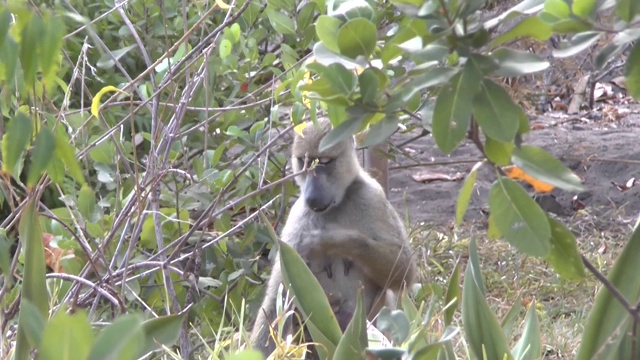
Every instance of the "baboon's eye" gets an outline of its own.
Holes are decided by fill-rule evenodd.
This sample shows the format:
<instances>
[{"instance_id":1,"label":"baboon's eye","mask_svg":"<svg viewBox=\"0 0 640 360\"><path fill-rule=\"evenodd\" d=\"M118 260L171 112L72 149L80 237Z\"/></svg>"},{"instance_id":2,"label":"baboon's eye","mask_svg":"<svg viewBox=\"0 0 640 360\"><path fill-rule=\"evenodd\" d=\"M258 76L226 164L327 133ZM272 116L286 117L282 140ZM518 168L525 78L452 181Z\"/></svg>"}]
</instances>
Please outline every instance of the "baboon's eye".
<instances>
[{"instance_id":1,"label":"baboon's eye","mask_svg":"<svg viewBox=\"0 0 640 360\"><path fill-rule=\"evenodd\" d=\"M327 165L331 163L334 159L326 157L319 157L318 159L318 163L321 165Z\"/></svg>"}]
</instances>

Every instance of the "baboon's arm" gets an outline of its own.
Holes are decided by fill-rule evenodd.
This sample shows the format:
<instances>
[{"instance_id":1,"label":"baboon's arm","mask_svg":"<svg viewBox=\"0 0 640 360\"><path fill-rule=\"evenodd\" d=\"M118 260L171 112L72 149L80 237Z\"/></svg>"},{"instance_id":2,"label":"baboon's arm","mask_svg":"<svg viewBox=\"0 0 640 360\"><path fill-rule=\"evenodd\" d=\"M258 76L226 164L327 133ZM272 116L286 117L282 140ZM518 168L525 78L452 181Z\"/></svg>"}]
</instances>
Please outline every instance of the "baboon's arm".
<instances>
[{"instance_id":1,"label":"baboon's arm","mask_svg":"<svg viewBox=\"0 0 640 360\"><path fill-rule=\"evenodd\" d=\"M406 284L412 283L415 277L416 269L408 244L395 240L388 240L384 239L376 240L370 238L356 230L346 229L332 229L312 233L301 245L300 253L321 253L330 257L334 256L347 258L355 262L370 278L381 286L395 291L400 289Z\"/></svg>"}]
</instances>

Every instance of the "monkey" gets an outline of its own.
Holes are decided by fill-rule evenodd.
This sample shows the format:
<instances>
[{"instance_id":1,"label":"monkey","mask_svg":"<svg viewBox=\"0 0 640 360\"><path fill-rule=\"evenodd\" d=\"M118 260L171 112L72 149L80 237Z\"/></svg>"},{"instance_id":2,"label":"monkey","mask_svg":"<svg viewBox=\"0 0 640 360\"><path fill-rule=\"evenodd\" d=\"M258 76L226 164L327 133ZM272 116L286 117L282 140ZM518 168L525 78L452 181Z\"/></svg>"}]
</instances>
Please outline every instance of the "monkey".
<instances>
[{"instance_id":1,"label":"monkey","mask_svg":"<svg viewBox=\"0 0 640 360\"><path fill-rule=\"evenodd\" d=\"M361 285L367 318L371 321L389 300L388 292L397 293L414 281L416 270L407 234L400 217L388 200L382 186L363 169L358 160L353 135L323 151L319 151L320 142L331 129L331 123L326 119L320 119L317 124L309 121L301 134L294 134L291 158L293 171L298 173L312 162L316 165L294 178L300 190L300 197L294 202L280 235L282 240L293 247L307 264L325 292L342 331L346 329L355 311L357 290ZM269 328L276 318L276 293L282 281L279 256L276 255L262 305L257 315L250 338L250 345L267 356L275 350L275 344L271 338Z\"/></svg>"}]
</instances>

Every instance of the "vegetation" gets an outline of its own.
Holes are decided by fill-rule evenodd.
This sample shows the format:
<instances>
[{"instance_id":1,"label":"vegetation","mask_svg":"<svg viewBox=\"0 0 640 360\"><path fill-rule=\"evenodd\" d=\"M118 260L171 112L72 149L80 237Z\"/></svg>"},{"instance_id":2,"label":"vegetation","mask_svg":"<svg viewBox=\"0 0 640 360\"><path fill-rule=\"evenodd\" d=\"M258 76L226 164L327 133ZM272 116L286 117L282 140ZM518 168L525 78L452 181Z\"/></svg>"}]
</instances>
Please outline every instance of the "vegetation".
<instances>
[{"instance_id":1,"label":"vegetation","mask_svg":"<svg viewBox=\"0 0 640 360\"><path fill-rule=\"evenodd\" d=\"M291 282L290 294L306 314L318 312L327 316L310 318L316 337L333 359L351 359L365 353L365 320L359 311L344 334L339 332L321 297L309 290L317 285L298 256L275 236L297 191L286 172L288 140L292 129L304 120L328 115L335 128L323 143L324 147L358 132L361 147L383 145L400 124L409 129L419 126L429 131L440 149L449 154L468 138L484 158L467 176L459 195L456 222L464 229L464 216L479 167L492 168L496 179L489 196L489 238L502 238L533 265L549 266L566 281L597 281L602 284L588 317L579 319L584 328L575 359L639 359L636 343L640 287L634 268L640 240L637 226L606 277L579 251L574 234L556 218L544 212L504 167L513 164L540 183L575 192L584 189L579 178L544 150L521 142L530 125L524 111L499 80L528 75L547 69L548 60L516 48L519 40L545 41L556 35L564 39L554 57L571 57L606 37L607 44L594 55L594 65L602 70L621 53L628 54L625 70L629 94L640 99L640 4L633 0L523 0L507 11L492 15L490 8L499 5L482 0L303 1L285 0L213 2L143 1L126 2L69 0L62 2L8 2L0 8L0 110L2 126L0 276L0 356L27 359L35 353L42 359L133 359L138 357L260 359L260 355L246 348L247 329L258 307L270 248L281 247L283 270ZM392 342L392 348L367 350L372 358L391 359L403 354L413 359L540 359L544 353L536 301L529 302L521 331L516 329L524 311L519 300L500 310L487 299L492 279L480 266L484 253L474 240L461 243L447 237L449 256L439 281L428 277L402 297L401 310L384 310L376 324ZM284 338L279 356L302 349L286 346ZM423 229L413 229L415 241L429 237ZM468 253L467 266L457 260Z\"/></svg>"}]
</instances>

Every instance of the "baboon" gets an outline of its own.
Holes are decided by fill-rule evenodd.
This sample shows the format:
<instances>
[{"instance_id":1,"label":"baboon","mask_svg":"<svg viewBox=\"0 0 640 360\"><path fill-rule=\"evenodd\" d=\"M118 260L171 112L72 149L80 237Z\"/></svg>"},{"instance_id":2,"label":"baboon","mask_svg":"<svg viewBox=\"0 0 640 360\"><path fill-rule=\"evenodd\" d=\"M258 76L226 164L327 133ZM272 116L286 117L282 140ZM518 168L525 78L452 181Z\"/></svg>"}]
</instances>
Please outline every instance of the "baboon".
<instances>
[{"instance_id":1,"label":"baboon","mask_svg":"<svg viewBox=\"0 0 640 360\"><path fill-rule=\"evenodd\" d=\"M310 122L303 131L303 136L295 134L292 150L293 171L298 172L304 168L306 159L309 163L317 161L315 167L295 179L301 191L301 195L293 205L281 234L282 240L292 246L305 261L323 288L343 332L351 319L356 306L356 293L359 286L363 286L363 297L369 320L373 318L386 303L388 289L396 293L404 286L413 282L416 272L406 231L399 216L387 199L381 186L359 165L353 136L324 151L319 151L320 140L331 130L331 123L324 118L317 126ZM264 300L257 316L251 336L252 346L267 355L275 351L275 345L270 337L269 326L276 318L276 292L282 280L279 259L276 259L267 287Z\"/></svg>"}]
</instances>

